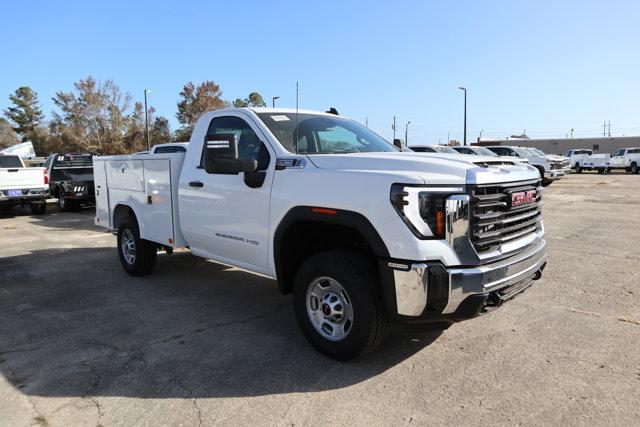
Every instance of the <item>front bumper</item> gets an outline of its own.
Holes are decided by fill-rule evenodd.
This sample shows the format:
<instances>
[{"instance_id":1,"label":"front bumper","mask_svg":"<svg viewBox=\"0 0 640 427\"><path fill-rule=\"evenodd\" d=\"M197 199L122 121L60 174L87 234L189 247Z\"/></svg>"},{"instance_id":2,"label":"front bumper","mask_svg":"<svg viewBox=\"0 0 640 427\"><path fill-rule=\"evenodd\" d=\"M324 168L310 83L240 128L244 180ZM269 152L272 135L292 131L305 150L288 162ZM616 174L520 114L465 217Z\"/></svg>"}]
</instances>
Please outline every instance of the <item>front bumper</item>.
<instances>
[{"instance_id":1,"label":"front bumper","mask_svg":"<svg viewBox=\"0 0 640 427\"><path fill-rule=\"evenodd\" d=\"M546 241L540 240L520 253L495 262L475 267L445 267L438 263L412 263L405 265L398 262L391 262L387 265L393 269L397 318L404 320L431 320L438 317L454 320L461 320L482 314L500 306L502 302L509 300L528 288L534 280L539 279L546 264Z\"/></svg>"},{"instance_id":2,"label":"front bumper","mask_svg":"<svg viewBox=\"0 0 640 427\"><path fill-rule=\"evenodd\" d=\"M561 178L565 175L565 171L561 169L556 169L558 170L549 170L544 172L544 177L545 179L554 180Z\"/></svg>"}]
</instances>

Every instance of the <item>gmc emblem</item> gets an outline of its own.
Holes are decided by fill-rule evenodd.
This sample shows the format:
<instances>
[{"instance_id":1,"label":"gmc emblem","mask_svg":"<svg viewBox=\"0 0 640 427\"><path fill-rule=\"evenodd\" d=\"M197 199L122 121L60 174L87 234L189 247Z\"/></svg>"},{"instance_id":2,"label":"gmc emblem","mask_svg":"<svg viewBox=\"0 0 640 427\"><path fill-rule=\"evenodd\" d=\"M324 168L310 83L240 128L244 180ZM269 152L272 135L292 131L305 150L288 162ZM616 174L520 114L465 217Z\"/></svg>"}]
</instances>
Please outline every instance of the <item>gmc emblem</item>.
<instances>
[{"instance_id":1,"label":"gmc emblem","mask_svg":"<svg viewBox=\"0 0 640 427\"><path fill-rule=\"evenodd\" d=\"M529 191L524 191L511 194L511 207L515 207L530 204L534 202L536 198L536 190L527 190Z\"/></svg>"}]
</instances>

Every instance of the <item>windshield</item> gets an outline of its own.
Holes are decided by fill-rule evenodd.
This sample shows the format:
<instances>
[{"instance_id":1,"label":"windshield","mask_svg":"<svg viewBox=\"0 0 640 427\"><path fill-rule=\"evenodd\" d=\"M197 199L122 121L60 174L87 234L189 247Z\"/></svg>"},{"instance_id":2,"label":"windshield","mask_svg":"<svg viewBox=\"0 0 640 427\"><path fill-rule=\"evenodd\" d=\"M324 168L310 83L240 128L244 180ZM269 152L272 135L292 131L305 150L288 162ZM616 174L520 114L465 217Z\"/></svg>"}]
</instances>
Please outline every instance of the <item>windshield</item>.
<instances>
[{"instance_id":1,"label":"windshield","mask_svg":"<svg viewBox=\"0 0 640 427\"><path fill-rule=\"evenodd\" d=\"M545 154L542 150L535 148L530 148L530 150L537 154L542 156L546 156L546 152Z\"/></svg>"},{"instance_id":2,"label":"windshield","mask_svg":"<svg viewBox=\"0 0 640 427\"><path fill-rule=\"evenodd\" d=\"M538 155L536 154L531 152L522 147L512 147L512 148L520 157L524 157L527 158L533 155L536 156Z\"/></svg>"},{"instance_id":3,"label":"windshield","mask_svg":"<svg viewBox=\"0 0 640 427\"><path fill-rule=\"evenodd\" d=\"M438 152L445 153L460 154L459 152L449 147L445 146L436 146L434 147Z\"/></svg>"},{"instance_id":4,"label":"windshield","mask_svg":"<svg viewBox=\"0 0 640 427\"><path fill-rule=\"evenodd\" d=\"M0 168L19 168L23 167L23 165L19 157L17 156L8 156L0 155Z\"/></svg>"},{"instance_id":5,"label":"windshield","mask_svg":"<svg viewBox=\"0 0 640 427\"><path fill-rule=\"evenodd\" d=\"M477 154L485 156L497 157L498 155L492 151L484 147L475 147L475 150Z\"/></svg>"},{"instance_id":6,"label":"windshield","mask_svg":"<svg viewBox=\"0 0 640 427\"><path fill-rule=\"evenodd\" d=\"M294 137L297 133L297 154L324 154L374 152L390 152L399 151L397 148L367 128L354 121L337 116L329 116L314 114L297 114L297 128L296 127L296 113L257 113L259 117L283 146L292 153L296 152Z\"/></svg>"}]
</instances>

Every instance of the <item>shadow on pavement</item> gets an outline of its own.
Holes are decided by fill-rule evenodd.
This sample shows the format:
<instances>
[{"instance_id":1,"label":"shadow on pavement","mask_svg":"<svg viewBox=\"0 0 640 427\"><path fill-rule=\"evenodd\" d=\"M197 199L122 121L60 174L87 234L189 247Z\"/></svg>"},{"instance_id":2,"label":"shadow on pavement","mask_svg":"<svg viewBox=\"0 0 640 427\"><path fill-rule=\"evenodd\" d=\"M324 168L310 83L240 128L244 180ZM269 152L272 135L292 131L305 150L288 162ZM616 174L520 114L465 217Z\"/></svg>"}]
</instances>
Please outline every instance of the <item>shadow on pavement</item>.
<instances>
[{"instance_id":1,"label":"shadow on pavement","mask_svg":"<svg viewBox=\"0 0 640 427\"><path fill-rule=\"evenodd\" d=\"M0 259L0 372L24 394L42 396L126 396L146 398L251 396L336 389L366 380L405 360L438 338L440 332L392 335L376 353L354 362L341 363L325 358L310 347L299 331L288 296L281 296L274 281L202 260L187 253L161 255L155 273L143 278L133 278L124 273L113 248L45 249L31 254Z\"/></svg>"}]
</instances>

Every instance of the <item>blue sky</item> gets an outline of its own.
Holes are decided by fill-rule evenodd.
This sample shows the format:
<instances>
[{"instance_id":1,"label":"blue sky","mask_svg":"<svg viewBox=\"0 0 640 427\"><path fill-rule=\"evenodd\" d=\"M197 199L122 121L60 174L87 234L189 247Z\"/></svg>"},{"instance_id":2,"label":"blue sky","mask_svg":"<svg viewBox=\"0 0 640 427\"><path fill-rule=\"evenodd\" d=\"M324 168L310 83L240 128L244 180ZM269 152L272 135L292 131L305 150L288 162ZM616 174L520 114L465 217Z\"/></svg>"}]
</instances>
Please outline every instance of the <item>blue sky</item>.
<instances>
[{"instance_id":1,"label":"blue sky","mask_svg":"<svg viewBox=\"0 0 640 427\"><path fill-rule=\"evenodd\" d=\"M73 82L90 75L102 80L111 79L140 101L145 87L151 88L150 103L176 127L176 104L181 86L188 81L215 80L230 100L258 90L266 100L280 95L279 106L295 106L295 82L300 81L300 108L323 109L334 106L343 114L363 122L367 117L371 128L390 138L393 114L397 115L398 133L404 133L404 124L410 120L409 143L445 141L448 133L461 140L463 95L457 88L462 85L468 88L468 126L470 139L479 135L501 137L526 129L530 137L563 136L573 127L577 136L602 135L602 122L610 119L612 134L640 134L640 2L634 1L475 1L249 2L132 2L41 2L37 5L26 1L3 4L3 24L0 30L3 64L0 74L0 109L7 107L9 94L21 85L28 85L38 92L46 114L54 108L50 99L57 90L71 90Z\"/></svg>"}]
</instances>

